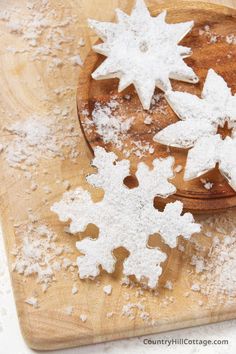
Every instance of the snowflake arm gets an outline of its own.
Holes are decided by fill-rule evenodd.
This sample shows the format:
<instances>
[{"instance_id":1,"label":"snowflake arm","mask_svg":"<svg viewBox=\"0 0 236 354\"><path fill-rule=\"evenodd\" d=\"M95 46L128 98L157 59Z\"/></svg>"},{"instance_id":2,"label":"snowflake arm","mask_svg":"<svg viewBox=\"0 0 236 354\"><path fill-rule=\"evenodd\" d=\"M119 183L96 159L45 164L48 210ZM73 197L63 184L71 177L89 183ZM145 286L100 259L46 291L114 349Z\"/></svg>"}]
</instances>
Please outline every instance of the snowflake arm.
<instances>
[{"instance_id":1,"label":"snowflake arm","mask_svg":"<svg viewBox=\"0 0 236 354\"><path fill-rule=\"evenodd\" d=\"M93 46L93 50L107 57L103 63L93 72L92 77L97 80L112 78L116 77L120 79L119 92L123 90L131 84L135 84L134 85L144 109L149 109L152 97L156 86L162 90L166 91L171 89L170 78L193 83L199 82L195 72L182 60L191 54L191 49L178 45L182 38L190 31L193 26L193 21L183 23L169 24L165 22L166 12L163 12L155 18L151 16L143 0L137 0L130 16L118 9L116 11L117 19L117 23L97 22L99 21L89 20L89 26L95 30L104 43Z\"/></svg>"},{"instance_id":2,"label":"snowflake arm","mask_svg":"<svg viewBox=\"0 0 236 354\"><path fill-rule=\"evenodd\" d=\"M159 232L165 242L169 247L174 248L177 246L177 238L182 235L185 239L189 239L194 233L200 233L200 225L195 223L193 217L191 213L186 213L183 215L181 215L183 211L183 204L179 201L175 201L177 202L167 204L163 212L159 214L160 219L160 223Z\"/></svg>"},{"instance_id":3,"label":"snowflake arm","mask_svg":"<svg viewBox=\"0 0 236 354\"><path fill-rule=\"evenodd\" d=\"M215 167L218 159L217 154L218 147L221 141L220 135L214 135L216 136L206 137L200 138L196 143L194 147L189 151L185 170L184 179L185 181L191 180L202 175Z\"/></svg>"},{"instance_id":4,"label":"snowflake arm","mask_svg":"<svg viewBox=\"0 0 236 354\"><path fill-rule=\"evenodd\" d=\"M227 85L227 84L223 78L219 75L212 69L209 69L204 85L201 97L207 101L209 103L215 104L220 101L222 105L228 104L227 103L228 99L232 96L231 90Z\"/></svg>"},{"instance_id":5,"label":"snowflake arm","mask_svg":"<svg viewBox=\"0 0 236 354\"><path fill-rule=\"evenodd\" d=\"M130 162L127 160L117 161L117 156L112 152L107 153L102 147L97 147L95 156L91 165L97 168L97 173L87 176L87 181L91 184L96 187L105 189L111 191L115 188L119 187L120 189L123 185L124 178L130 174Z\"/></svg>"},{"instance_id":6,"label":"snowflake arm","mask_svg":"<svg viewBox=\"0 0 236 354\"><path fill-rule=\"evenodd\" d=\"M91 238L87 238L77 242L76 245L77 249L85 255L83 255L77 258L77 262L79 270L80 278L96 277L100 273L99 266L100 266L109 273L113 272L115 268L116 260L112 252L114 248L114 242L113 238L110 238L102 233L100 233L99 238L95 240Z\"/></svg>"},{"instance_id":7,"label":"snowflake arm","mask_svg":"<svg viewBox=\"0 0 236 354\"><path fill-rule=\"evenodd\" d=\"M176 237L181 236L188 238L199 229L198 225L193 223L192 215L187 213L181 216L183 204L179 202L168 205L162 213L153 207L154 196L166 197L170 194L175 192L175 187L167 180L173 177L172 165L175 161L171 158L154 160L152 170L143 163L139 163L136 175L139 183L138 187L130 189L123 184L124 178L130 174L129 167L129 161L124 160L118 161L115 153L108 153L102 148L97 147L94 152L95 157L92 163L97 169L97 173L86 177L89 183L104 190L104 198L98 202L93 202L89 193L78 188L73 192L66 192L60 202L54 204L51 209L58 214L61 221L70 221L70 231L74 233L84 231L89 222L95 224L99 229L98 239L86 238L76 243L77 248L82 254L77 260L80 278L95 277L100 273L100 266L109 273L114 272L116 261L112 251L122 246L130 253L124 264L124 274L136 276L137 280L147 279L149 287L155 287L162 271L161 264L166 260L166 254L156 248L151 249L147 246L150 235L159 232L165 243L172 247L176 246Z\"/></svg>"},{"instance_id":8,"label":"snowflake arm","mask_svg":"<svg viewBox=\"0 0 236 354\"><path fill-rule=\"evenodd\" d=\"M219 164L219 169L222 174L227 180L231 187L236 191L236 162L235 158L236 154L236 139L228 137L223 141L219 134L215 136L202 138L196 144L193 149L189 151L188 159L187 161L184 179L189 180L193 179L202 175L215 167L218 162Z\"/></svg>"},{"instance_id":9,"label":"snowflake arm","mask_svg":"<svg viewBox=\"0 0 236 354\"><path fill-rule=\"evenodd\" d=\"M190 119L185 121L180 121L174 124L168 126L156 134L153 139L157 142L162 144L180 148L188 148L193 146L199 138L206 136L210 136L216 133L216 128L206 121L202 121L198 119Z\"/></svg>"},{"instance_id":10,"label":"snowflake arm","mask_svg":"<svg viewBox=\"0 0 236 354\"><path fill-rule=\"evenodd\" d=\"M166 93L166 99L173 110L181 120L191 120L189 119L204 120L202 119L208 120L207 109L206 105L204 101L198 97L187 92L171 91L170 91Z\"/></svg>"},{"instance_id":11,"label":"snowflake arm","mask_svg":"<svg viewBox=\"0 0 236 354\"><path fill-rule=\"evenodd\" d=\"M169 157L165 159L155 159L153 162L153 168L151 171L145 163L139 163L136 175L138 179L140 192L149 199L158 196L165 198L172 194L176 192L176 189L174 185L168 182L168 180L174 177L173 169L174 161L173 157Z\"/></svg>"},{"instance_id":12,"label":"snowflake arm","mask_svg":"<svg viewBox=\"0 0 236 354\"><path fill-rule=\"evenodd\" d=\"M216 127L219 125L224 125L225 121L231 122L236 120L236 96L232 96L231 89L227 85L223 78L214 71L215 70L209 69L204 85L202 93L200 98L195 95L186 92L170 91L166 93L166 98L173 110L181 120L198 119L207 121Z\"/></svg>"},{"instance_id":13,"label":"snowflake arm","mask_svg":"<svg viewBox=\"0 0 236 354\"><path fill-rule=\"evenodd\" d=\"M59 221L65 222L69 220L71 221L70 226L70 233L84 232L88 224L92 222L93 216L86 212L94 205L90 195L88 192L78 187L75 191L71 192L71 191L64 193L63 199L59 202L55 203L51 208L51 210L59 215Z\"/></svg>"},{"instance_id":14,"label":"snowflake arm","mask_svg":"<svg viewBox=\"0 0 236 354\"><path fill-rule=\"evenodd\" d=\"M218 157L219 163L219 168L222 174L227 180L230 186L236 191L236 141L235 137L234 139L233 139L229 137L227 137L222 141L222 145L223 145L219 152L219 159Z\"/></svg>"},{"instance_id":15,"label":"snowflake arm","mask_svg":"<svg viewBox=\"0 0 236 354\"><path fill-rule=\"evenodd\" d=\"M148 285L151 289L155 287L161 274L162 274L162 269L161 265L167 258L166 254L156 248L153 249L149 248L139 249L134 253L131 254L124 262L124 269L123 271L126 276L134 275L138 281L142 281L144 279L148 279Z\"/></svg>"}]
</instances>

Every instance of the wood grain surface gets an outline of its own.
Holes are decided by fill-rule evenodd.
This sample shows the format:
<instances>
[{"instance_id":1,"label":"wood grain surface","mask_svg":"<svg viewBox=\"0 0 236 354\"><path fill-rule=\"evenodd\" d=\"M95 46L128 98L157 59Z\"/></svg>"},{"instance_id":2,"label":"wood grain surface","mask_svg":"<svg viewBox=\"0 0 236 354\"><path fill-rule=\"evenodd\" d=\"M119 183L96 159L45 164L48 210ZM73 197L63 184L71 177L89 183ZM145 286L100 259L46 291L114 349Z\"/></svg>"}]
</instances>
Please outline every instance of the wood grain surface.
<instances>
[{"instance_id":1,"label":"wood grain surface","mask_svg":"<svg viewBox=\"0 0 236 354\"><path fill-rule=\"evenodd\" d=\"M216 301L209 305L211 299L197 292L193 292L187 297L183 295L190 289L194 279L193 269L190 263L193 252L193 244L181 240L181 244L185 247L185 251L165 249L169 257L163 268L163 273L157 293L144 290L144 294L140 299L138 285L127 287L121 285L122 271L122 261L127 255L124 250L116 251L118 262L115 274L109 275L103 272L96 281L77 279L76 271L63 269L56 274L55 281L44 294L35 276L25 277L15 272L11 272L12 282L22 334L30 347L42 350L62 348L164 331L218 321L236 317L236 302L222 304ZM64 226L50 210L50 206L61 197L66 188L61 181L69 181L72 189L79 185L93 192L93 198L99 198L98 192L91 189L85 181L86 175L92 171L90 164L92 154L81 132L77 115L76 100L78 78L82 71L78 66L70 65L66 59L64 65L52 65L54 53L39 58L34 45L25 51L25 38L9 29L9 22L0 20L0 83L1 141L11 144L15 136L5 128L16 122L22 122L32 115L46 116L49 112L53 115L60 113L67 107L69 114L62 127L66 130L69 124L73 124L74 131L78 133L78 155L74 161L65 154L62 158L48 159L42 155L36 166L29 167L27 170L10 167L4 150L0 155L1 161L0 178L1 176L0 195L1 218L10 270L15 259L13 252L16 246L21 247L28 224L45 224L56 233L58 242L71 247L72 252L65 256L75 261L78 254L75 247L75 241L85 235L77 235L72 237L65 232ZM119 7L128 12L133 7L133 1L120 0L50 0L45 11L54 17L58 23L68 16L74 15L76 20L60 28L68 40L57 53L57 57L65 58L67 54L74 55L79 51L84 60L97 38L87 27L86 22L88 17L103 20L112 20L114 16L113 8ZM26 1L8 0L0 0L0 10L6 10L12 13L14 8L19 10L16 15L22 19L27 20L32 10ZM140 317L140 310L134 308L135 318L131 320L122 314L123 306L128 303L140 303L142 297L146 312L150 313L150 320L146 321ZM156 14L161 8L175 6L177 2L148 1L151 11ZM207 253L211 245L211 239L200 234L198 241ZM24 301L31 296L36 296L40 307L34 308ZM103 286L111 283L113 288L111 296L104 295ZM187 2L182 11L189 17L193 3ZM78 50L76 38L85 38L86 45ZM172 292L164 287L167 280L172 280L174 287ZM49 44L52 38L40 37L40 45ZM219 2L236 8L236 0ZM31 187L30 173L38 187L34 192ZM39 13L42 9L41 1L35 1L35 8ZM78 294L72 295L71 290L74 283L78 286ZM87 322L80 321L80 314L87 314ZM71 305L73 309L71 316L67 310ZM106 318L109 312L115 312L111 318ZM45 187L49 187L50 193L45 192ZM90 235L95 234L96 230L90 230ZM38 216L32 221L32 214ZM152 246L159 244L153 240ZM199 3L199 9L205 8ZM15 55L14 48L19 50ZM215 12L220 13L217 6ZM194 16L198 15L194 9ZM32 60L34 54L36 59Z\"/></svg>"},{"instance_id":2,"label":"wood grain surface","mask_svg":"<svg viewBox=\"0 0 236 354\"><path fill-rule=\"evenodd\" d=\"M125 153L131 151L129 159L132 165L132 171L136 171L137 163L141 160L150 165L154 157L174 156L177 165L183 166L182 173L177 173L174 182L177 188L177 193L166 200L166 202L178 199L184 202L185 208L191 211L204 213L236 206L236 193L229 185L227 181L220 173L217 167L212 171L200 177L188 182L183 180L184 170L188 149L167 148L163 145L154 142L153 137L156 133L178 120L176 115L163 97L149 112L143 110L141 104L133 86L132 86L117 95L118 79L97 81L92 79L91 74L101 63L105 57L91 51L86 59L83 72L79 78L77 99L79 116L85 136L89 144L93 148L98 145L103 146L110 151L114 151L121 158L125 158ZM192 67L200 79L197 85L175 81L171 82L175 91L186 91L200 96L207 73L210 67L223 77L231 88L233 93L236 92L236 61L232 59L236 57L236 47L227 43L226 38L227 34L232 33L236 35L235 21L236 17L236 10L209 5L202 8L201 3L190 4L190 9L179 1L177 4L156 8L150 7L154 16L162 9L167 8L168 12L167 21L172 23L188 21L193 19L195 24L193 30L181 41L182 45L192 48L193 54L185 62ZM118 96L117 100L121 102L116 113L124 119L131 116L134 120L126 135L121 147L117 148L117 142L110 142L106 144L97 131L95 124L88 124L88 119L92 122L92 112L97 101L103 105L107 105L113 96ZM136 145L153 147L153 154L143 152L143 158L136 155ZM213 182L213 187L207 191L202 180ZM143 122L146 116L152 117L152 124L148 125ZM211 30L200 35L207 23ZM219 37L216 43L211 42L215 32ZM126 95L132 96L130 100L125 99ZM157 88L155 94L162 93Z\"/></svg>"}]
</instances>

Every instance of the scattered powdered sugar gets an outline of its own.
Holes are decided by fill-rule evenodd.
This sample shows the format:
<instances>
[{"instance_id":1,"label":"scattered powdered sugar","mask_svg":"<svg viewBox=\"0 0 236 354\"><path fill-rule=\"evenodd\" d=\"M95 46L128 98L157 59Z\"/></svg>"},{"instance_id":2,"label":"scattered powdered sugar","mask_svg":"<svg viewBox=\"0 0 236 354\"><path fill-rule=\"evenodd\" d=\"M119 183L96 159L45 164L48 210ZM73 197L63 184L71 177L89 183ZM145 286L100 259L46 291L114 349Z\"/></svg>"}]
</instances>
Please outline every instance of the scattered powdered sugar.
<instances>
[{"instance_id":1,"label":"scattered powdered sugar","mask_svg":"<svg viewBox=\"0 0 236 354\"><path fill-rule=\"evenodd\" d=\"M61 68L64 64L69 65L83 65L83 61L80 56L79 49L85 45L83 38L77 38L70 30L70 26L77 26L77 15L66 14L68 11L64 7L63 16L59 16L51 6L51 4L42 1L39 7L34 2L23 11L28 15L23 17L22 16L22 8L17 6L11 7L11 11L0 11L0 19L6 26L8 30L12 35L20 37L19 46L15 47L7 47L8 51L14 54L27 52L31 61L39 60L43 61L51 59L50 65L48 66L49 70L56 67ZM68 44L70 44L70 51L67 50Z\"/></svg>"},{"instance_id":2,"label":"scattered powdered sugar","mask_svg":"<svg viewBox=\"0 0 236 354\"><path fill-rule=\"evenodd\" d=\"M135 123L134 118L128 114L127 114L125 102L128 99L124 97L118 97L114 94L107 103L96 102L94 108L91 113L91 118L89 117L90 113L87 109L83 109L81 112L85 118L83 123L85 131L88 135L93 134L94 129L105 144L112 144L114 147L122 152L125 158L127 158L134 155L140 159L143 157L154 153L154 146L147 140L138 138L140 133L136 134L134 125ZM162 93L153 95L152 104L147 117L145 112L140 110L139 114L149 119L144 119L144 125L150 125L153 120L152 114L159 114L167 115L167 104ZM132 100L131 96L129 96L129 102ZM146 124L145 121L150 123ZM134 130L132 130L133 126Z\"/></svg>"},{"instance_id":3,"label":"scattered powdered sugar","mask_svg":"<svg viewBox=\"0 0 236 354\"><path fill-rule=\"evenodd\" d=\"M81 55L78 55L74 56L69 58L69 59L72 64L76 66L77 65L78 65L82 66L83 64L83 62L80 56Z\"/></svg>"},{"instance_id":4,"label":"scattered powdered sugar","mask_svg":"<svg viewBox=\"0 0 236 354\"><path fill-rule=\"evenodd\" d=\"M111 285L107 285L103 287L103 290L106 295L111 295L112 291L112 286Z\"/></svg>"},{"instance_id":5,"label":"scattered powdered sugar","mask_svg":"<svg viewBox=\"0 0 236 354\"><path fill-rule=\"evenodd\" d=\"M113 312L108 312L106 315L107 318L109 319L113 317L114 316L114 312L112 311Z\"/></svg>"},{"instance_id":6,"label":"scattered powdered sugar","mask_svg":"<svg viewBox=\"0 0 236 354\"><path fill-rule=\"evenodd\" d=\"M164 286L164 288L168 289L169 290L173 290L173 283L169 280L167 280Z\"/></svg>"},{"instance_id":7,"label":"scattered powdered sugar","mask_svg":"<svg viewBox=\"0 0 236 354\"><path fill-rule=\"evenodd\" d=\"M195 267L196 273L202 273L205 268L205 259L201 256L196 256L195 253L192 257L191 261L191 265L194 265Z\"/></svg>"},{"instance_id":8,"label":"scattered powdered sugar","mask_svg":"<svg viewBox=\"0 0 236 354\"><path fill-rule=\"evenodd\" d=\"M92 121L96 128L97 133L101 136L103 140L106 144L111 142L121 149L123 139L125 134L127 133L131 126L134 118L129 118L125 119L116 114L116 110L118 102L112 99L107 104L103 105L99 103L96 103L94 109L92 113Z\"/></svg>"},{"instance_id":9,"label":"scattered powdered sugar","mask_svg":"<svg viewBox=\"0 0 236 354\"><path fill-rule=\"evenodd\" d=\"M201 288L199 284L198 283L194 283L193 285L192 283L191 289L192 291L199 292Z\"/></svg>"},{"instance_id":10,"label":"scattered powdered sugar","mask_svg":"<svg viewBox=\"0 0 236 354\"><path fill-rule=\"evenodd\" d=\"M141 302L133 303L132 302L125 304L122 308L121 315L127 317L130 321L135 320L135 319L137 316L138 315L142 320L146 322L150 320L150 313L145 310L145 305Z\"/></svg>"},{"instance_id":11,"label":"scattered powdered sugar","mask_svg":"<svg viewBox=\"0 0 236 354\"><path fill-rule=\"evenodd\" d=\"M204 218L202 218L201 222L203 229L202 229L205 236L209 237L213 237L218 234L226 236L232 234L232 236L235 228L236 230L236 220L233 211L229 210L226 212L217 214L209 215Z\"/></svg>"},{"instance_id":12,"label":"scattered powdered sugar","mask_svg":"<svg viewBox=\"0 0 236 354\"><path fill-rule=\"evenodd\" d=\"M142 313L145 309L145 308L143 304L141 303L130 303L123 305L122 311L122 315L127 317L131 317L132 319L136 318L134 316L133 309L135 309L135 308L141 311Z\"/></svg>"},{"instance_id":13,"label":"scattered powdered sugar","mask_svg":"<svg viewBox=\"0 0 236 354\"><path fill-rule=\"evenodd\" d=\"M229 44L231 44L235 45L236 43L236 35L232 33L225 36L226 35L221 35L216 33L212 31L210 26L208 25L206 25L198 31L200 36L204 36L208 39L208 43L211 44L217 43L219 40L224 41Z\"/></svg>"},{"instance_id":14,"label":"scattered powdered sugar","mask_svg":"<svg viewBox=\"0 0 236 354\"><path fill-rule=\"evenodd\" d=\"M227 212L206 217L202 222L203 228L203 233L208 229L206 236L212 237L212 242L211 246L207 251L199 245L196 245L195 250L196 254L192 255L191 263L195 268L197 277L195 278L197 285L199 281L201 283L199 291L208 297L209 305L217 303L226 304L231 303L236 296L236 231L236 220L234 211L227 211Z\"/></svg>"},{"instance_id":15,"label":"scattered powdered sugar","mask_svg":"<svg viewBox=\"0 0 236 354\"><path fill-rule=\"evenodd\" d=\"M180 173L183 169L183 166L182 165L178 165L174 168L174 172L176 173Z\"/></svg>"},{"instance_id":16,"label":"scattered powdered sugar","mask_svg":"<svg viewBox=\"0 0 236 354\"><path fill-rule=\"evenodd\" d=\"M144 120L144 124L148 125L152 124L153 119L152 118L151 116L146 116Z\"/></svg>"},{"instance_id":17,"label":"scattered powdered sugar","mask_svg":"<svg viewBox=\"0 0 236 354\"><path fill-rule=\"evenodd\" d=\"M34 307L34 308L38 308L38 306L39 308L38 299L34 297L29 297L31 298L27 298L25 301L25 303L26 303Z\"/></svg>"},{"instance_id":18,"label":"scattered powdered sugar","mask_svg":"<svg viewBox=\"0 0 236 354\"><path fill-rule=\"evenodd\" d=\"M201 183L202 183L205 189L209 190L213 188L214 183L211 182L206 180L207 179L201 179Z\"/></svg>"},{"instance_id":19,"label":"scattered powdered sugar","mask_svg":"<svg viewBox=\"0 0 236 354\"><path fill-rule=\"evenodd\" d=\"M201 292L207 296L211 295L213 298L220 294L228 296L228 301L230 301L230 298L236 296L236 249L235 234L231 236L225 236L223 241L216 237L213 241L213 245L209 252L208 257L205 261L205 266L203 272L203 278L204 280ZM217 297L220 302L224 302L223 297Z\"/></svg>"},{"instance_id":20,"label":"scattered powdered sugar","mask_svg":"<svg viewBox=\"0 0 236 354\"><path fill-rule=\"evenodd\" d=\"M12 136L12 138L5 148L5 157L10 166L23 169L27 169L28 167L37 165L41 158L51 159L49 158L59 157L63 159L66 155L74 158L78 156L76 152L78 141L78 137L80 137L80 133L75 133L73 125L63 126L64 117L49 117L32 116L22 122L17 122L10 126L5 128Z\"/></svg>"},{"instance_id":21,"label":"scattered powdered sugar","mask_svg":"<svg viewBox=\"0 0 236 354\"><path fill-rule=\"evenodd\" d=\"M1 21L5 21L8 22L10 18L10 12L6 10L1 10L0 13L0 19Z\"/></svg>"},{"instance_id":22,"label":"scattered powdered sugar","mask_svg":"<svg viewBox=\"0 0 236 354\"><path fill-rule=\"evenodd\" d=\"M73 306L69 306L65 308L65 313L66 315L71 316L73 312L73 308L74 310Z\"/></svg>"},{"instance_id":23,"label":"scattered powdered sugar","mask_svg":"<svg viewBox=\"0 0 236 354\"><path fill-rule=\"evenodd\" d=\"M232 44L236 45L236 35L234 34L230 34L226 36L226 41L228 44Z\"/></svg>"},{"instance_id":24,"label":"scattered powdered sugar","mask_svg":"<svg viewBox=\"0 0 236 354\"><path fill-rule=\"evenodd\" d=\"M82 322L86 322L87 320L87 315L83 314L82 313L79 317Z\"/></svg>"},{"instance_id":25,"label":"scattered powdered sugar","mask_svg":"<svg viewBox=\"0 0 236 354\"><path fill-rule=\"evenodd\" d=\"M211 281L214 276L215 280L215 284L217 284L217 292L224 293L231 296L236 296L236 249L235 234L232 238L232 236L225 237L221 242L216 241L214 247L210 254L211 262L211 266L208 262L206 266L207 270L212 269ZM212 287L212 282L210 282L208 287ZM213 259L214 261L214 269L213 266Z\"/></svg>"},{"instance_id":26,"label":"scattered powdered sugar","mask_svg":"<svg viewBox=\"0 0 236 354\"><path fill-rule=\"evenodd\" d=\"M59 244L57 244L57 235L46 225L39 225L29 224L24 231L20 229L15 232L22 238L22 242L20 246L16 246L12 253L15 257L15 261L12 265L12 270L25 276L36 275L37 282L41 284L44 291L46 290L55 277L55 273L61 271L62 261L58 256L63 254L64 248Z\"/></svg>"},{"instance_id":27,"label":"scattered powdered sugar","mask_svg":"<svg viewBox=\"0 0 236 354\"><path fill-rule=\"evenodd\" d=\"M72 288L71 293L72 291L72 295L74 295L78 293L78 289L77 286L74 285Z\"/></svg>"},{"instance_id":28,"label":"scattered powdered sugar","mask_svg":"<svg viewBox=\"0 0 236 354\"><path fill-rule=\"evenodd\" d=\"M170 157L166 159L154 159L152 171L143 163L138 164L136 175L140 185L132 189L127 188L122 181L130 174L130 162L126 160L118 161L115 153L107 153L102 147L98 147L94 150L95 156L92 165L98 168L97 174L87 176L87 181L95 187L103 188L105 193L103 198L100 202L94 203L89 193L81 188L65 193L62 200L52 206L51 210L58 214L61 221L70 221L70 233L84 232L89 223L95 224L99 229L99 237L95 240L86 238L76 243L78 250L84 255L77 258L80 278L95 277L100 273L99 265L110 274L114 271L116 260L113 256L112 251L122 246L130 252L129 256L124 262L123 272L126 276L135 275L138 281L147 280L149 288L154 288L162 271L161 264L166 258L166 254L157 248L153 249L147 247L148 236L158 232L162 237L163 241L172 248L177 247L177 239L181 234L186 240L190 238L192 234L200 231L200 225L194 223L193 217L189 212L182 215L183 207L181 202L168 203L162 213L153 207L153 201L156 195L164 198L175 192L175 187L167 181L173 176L173 159Z\"/></svg>"},{"instance_id":29,"label":"scattered powdered sugar","mask_svg":"<svg viewBox=\"0 0 236 354\"><path fill-rule=\"evenodd\" d=\"M148 142L144 142L132 140L134 141L131 142L133 147L129 148L124 147L123 152L125 157L128 158L129 158L131 154L133 154L139 158L140 160L143 156L151 154L151 156L154 152L155 151L153 146Z\"/></svg>"}]
</instances>

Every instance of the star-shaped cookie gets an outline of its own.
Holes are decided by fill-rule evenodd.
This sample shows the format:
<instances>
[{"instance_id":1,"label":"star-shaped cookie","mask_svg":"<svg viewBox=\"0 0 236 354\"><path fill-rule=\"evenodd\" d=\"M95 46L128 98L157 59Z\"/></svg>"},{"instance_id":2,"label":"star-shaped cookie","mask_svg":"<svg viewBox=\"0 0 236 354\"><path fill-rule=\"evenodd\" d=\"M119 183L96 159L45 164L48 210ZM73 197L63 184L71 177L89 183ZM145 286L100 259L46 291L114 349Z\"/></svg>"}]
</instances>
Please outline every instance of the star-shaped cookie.
<instances>
[{"instance_id":1,"label":"star-shaped cookie","mask_svg":"<svg viewBox=\"0 0 236 354\"><path fill-rule=\"evenodd\" d=\"M97 80L112 78L120 78L118 91L120 92L132 84L134 85L144 109L149 109L152 97L156 86L164 91L171 90L170 78L172 79L193 83L198 82L198 78L192 69L185 63L183 59L191 55L191 49L178 44L186 34L193 28L194 21L172 24L165 23L166 11L163 12L156 17L151 16L143 0L137 0L130 16L118 9L116 11L118 23L101 22L93 20L89 20L89 26L94 29L103 42L93 46L93 50L107 57L105 61L93 72L92 77Z\"/></svg>"},{"instance_id":2,"label":"star-shaped cookie","mask_svg":"<svg viewBox=\"0 0 236 354\"><path fill-rule=\"evenodd\" d=\"M236 190L236 165L235 161L236 151L236 95L232 95L231 90L221 76L217 74L214 70L210 69L208 72L202 93L201 98L186 92L170 91L166 93L166 98L172 108L181 120L168 126L154 136L154 140L165 145L181 148L191 148L188 153L184 179L190 180L200 176L215 167L218 162L220 172L225 176L232 188ZM233 129L232 136L227 136L224 140L218 132L218 127L224 127L226 123L230 129Z\"/></svg>"}]
</instances>

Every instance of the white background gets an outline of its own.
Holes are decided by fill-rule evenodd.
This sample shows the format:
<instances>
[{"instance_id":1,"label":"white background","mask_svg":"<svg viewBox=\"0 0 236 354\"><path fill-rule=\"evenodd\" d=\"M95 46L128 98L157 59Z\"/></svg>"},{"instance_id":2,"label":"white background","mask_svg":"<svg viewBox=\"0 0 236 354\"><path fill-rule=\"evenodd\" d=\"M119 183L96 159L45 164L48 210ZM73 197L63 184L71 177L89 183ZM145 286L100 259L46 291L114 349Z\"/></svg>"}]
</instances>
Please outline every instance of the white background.
<instances>
[{"instance_id":1,"label":"white background","mask_svg":"<svg viewBox=\"0 0 236 354\"><path fill-rule=\"evenodd\" d=\"M228 339L229 345L215 345L205 347L200 345L178 345L169 347L166 345L144 345L142 337L105 343L60 351L44 352L54 354L87 354L100 353L131 354L156 353L160 354L177 353L186 354L184 353L231 354L236 354L236 320L234 321L228 321L212 325L198 327L156 335L148 336L145 338L156 339L184 338L195 339ZM0 229L0 354L31 354L36 352L27 348L21 335L17 318L7 265L2 235Z\"/></svg>"}]
</instances>

